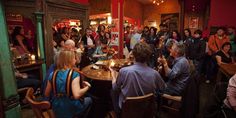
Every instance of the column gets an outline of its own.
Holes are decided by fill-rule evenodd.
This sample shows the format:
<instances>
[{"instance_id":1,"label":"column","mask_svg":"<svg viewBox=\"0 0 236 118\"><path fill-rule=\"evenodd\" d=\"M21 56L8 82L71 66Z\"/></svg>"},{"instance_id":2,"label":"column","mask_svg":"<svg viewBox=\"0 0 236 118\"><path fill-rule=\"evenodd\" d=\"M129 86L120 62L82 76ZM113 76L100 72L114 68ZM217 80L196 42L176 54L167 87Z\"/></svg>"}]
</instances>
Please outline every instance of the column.
<instances>
[{"instance_id":1,"label":"column","mask_svg":"<svg viewBox=\"0 0 236 118\"><path fill-rule=\"evenodd\" d=\"M123 16L124 12L123 14L124 6L124 0L112 0L111 2L112 19L118 19L118 28L119 36L118 34L119 44L118 50L119 52L119 57L122 58L123 56L124 40L124 38L123 33L124 35L123 28Z\"/></svg>"},{"instance_id":2,"label":"column","mask_svg":"<svg viewBox=\"0 0 236 118\"><path fill-rule=\"evenodd\" d=\"M37 34L36 32L37 36L37 40L39 49L38 50L38 58L44 60L44 63L42 65L43 78L45 78L46 72L45 56L44 52L45 52L44 48L44 44L43 33L42 27L43 13L41 12L35 12L34 15L35 13L37 24Z\"/></svg>"},{"instance_id":3,"label":"column","mask_svg":"<svg viewBox=\"0 0 236 118\"><path fill-rule=\"evenodd\" d=\"M4 117L7 118L20 118L20 112L19 97L16 90L16 83L13 68L12 63L11 54L9 46L9 41L5 18L5 12L3 7L3 3L4 2L0 1L0 25L1 29L0 36L1 38L0 49L0 89L1 93L3 106L4 110Z\"/></svg>"},{"instance_id":4,"label":"column","mask_svg":"<svg viewBox=\"0 0 236 118\"><path fill-rule=\"evenodd\" d=\"M185 12L185 1L184 0L180 0L179 2L180 6L180 10L181 8L180 13L180 34L182 38L184 35L184 26Z\"/></svg>"}]
</instances>

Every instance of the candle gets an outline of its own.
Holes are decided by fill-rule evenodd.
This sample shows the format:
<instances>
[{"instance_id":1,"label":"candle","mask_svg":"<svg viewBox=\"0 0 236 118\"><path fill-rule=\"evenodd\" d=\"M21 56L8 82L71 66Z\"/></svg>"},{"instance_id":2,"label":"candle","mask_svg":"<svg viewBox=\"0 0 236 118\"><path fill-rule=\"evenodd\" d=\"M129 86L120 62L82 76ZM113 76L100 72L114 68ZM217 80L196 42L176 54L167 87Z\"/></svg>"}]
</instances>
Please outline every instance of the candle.
<instances>
[{"instance_id":1,"label":"candle","mask_svg":"<svg viewBox=\"0 0 236 118\"><path fill-rule=\"evenodd\" d=\"M35 55L32 54L31 56L31 60L35 60Z\"/></svg>"},{"instance_id":2,"label":"candle","mask_svg":"<svg viewBox=\"0 0 236 118\"><path fill-rule=\"evenodd\" d=\"M112 59L110 66L112 67L116 64L115 63Z\"/></svg>"}]
</instances>

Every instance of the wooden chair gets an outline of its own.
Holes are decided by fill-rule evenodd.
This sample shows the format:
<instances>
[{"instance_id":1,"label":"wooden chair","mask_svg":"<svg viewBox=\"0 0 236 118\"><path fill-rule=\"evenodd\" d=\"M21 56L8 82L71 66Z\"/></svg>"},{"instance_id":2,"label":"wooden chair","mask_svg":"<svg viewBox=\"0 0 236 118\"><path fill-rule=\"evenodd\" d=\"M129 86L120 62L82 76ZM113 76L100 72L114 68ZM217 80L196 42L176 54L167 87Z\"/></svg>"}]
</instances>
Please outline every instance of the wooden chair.
<instances>
[{"instance_id":1,"label":"wooden chair","mask_svg":"<svg viewBox=\"0 0 236 118\"><path fill-rule=\"evenodd\" d=\"M199 81L198 79L199 77L197 73L191 73L189 80L187 81L186 88L185 88L183 93L182 96L174 96L166 94L163 94L161 97L161 103L160 107L165 108L179 112L182 118L184 118L195 117L197 113L199 108L198 109L199 101L199 93L198 89L199 85ZM171 103L169 104L163 104L163 100L171 101Z\"/></svg>"},{"instance_id":2,"label":"wooden chair","mask_svg":"<svg viewBox=\"0 0 236 118\"><path fill-rule=\"evenodd\" d=\"M156 107L156 103L155 98L153 93L148 94L143 96L133 97L127 97L125 101L125 102L122 103L121 118L151 118L155 117Z\"/></svg>"},{"instance_id":3,"label":"wooden chair","mask_svg":"<svg viewBox=\"0 0 236 118\"><path fill-rule=\"evenodd\" d=\"M35 100L34 92L33 88L30 88L27 90L26 97L25 97L27 101L28 101L32 108L37 118L54 118L54 116L53 112L50 108L50 102L48 101L40 101L40 102Z\"/></svg>"},{"instance_id":4,"label":"wooden chair","mask_svg":"<svg viewBox=\"0 0 236 118\"><path fill-rule=\"evenodd\" d=\"M162 104L161 107L176 111L178 112L179 110L180 105L182 101L182 96L174 96L167 94L163 94L161 97L163 98L160 98L168 101L166 102L171 101L172 102L171 105Z\"/></svg>"}]
</instances>

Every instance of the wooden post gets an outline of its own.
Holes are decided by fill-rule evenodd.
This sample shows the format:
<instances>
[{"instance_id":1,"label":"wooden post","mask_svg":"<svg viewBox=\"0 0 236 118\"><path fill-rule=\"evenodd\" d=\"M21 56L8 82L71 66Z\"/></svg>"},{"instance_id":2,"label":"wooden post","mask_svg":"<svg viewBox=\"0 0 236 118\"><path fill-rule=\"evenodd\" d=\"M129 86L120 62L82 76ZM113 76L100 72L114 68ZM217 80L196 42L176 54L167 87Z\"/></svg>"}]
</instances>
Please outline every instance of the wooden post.
<instances>
[{"instance_id":1,"label":"wooden post","mask_svg":"<svg viewBox=\"0 0 236 118\"><path fill-rule=\"evenodd\" d=\"M42 65L43 78L45 78L46 74L46 70L45 57L44 43L43 34L42 25L43 13L41 12L35 12L36 19L37 23L37 41L39 46L38 55L39 59L45 60L44 61Z\"/></svg>"}]
</instances>

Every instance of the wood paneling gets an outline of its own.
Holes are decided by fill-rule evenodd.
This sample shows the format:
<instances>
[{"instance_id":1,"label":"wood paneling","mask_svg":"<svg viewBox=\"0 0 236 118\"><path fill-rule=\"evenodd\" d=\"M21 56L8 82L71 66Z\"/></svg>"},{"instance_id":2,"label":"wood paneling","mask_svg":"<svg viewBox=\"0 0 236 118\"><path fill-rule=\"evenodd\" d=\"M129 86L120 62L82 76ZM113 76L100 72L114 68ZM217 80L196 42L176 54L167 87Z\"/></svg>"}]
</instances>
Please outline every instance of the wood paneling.
<instances>
[{"instance_id":1,"label":"wood paneling","mask_svg":"<svg viewBox=\"0 0 236 118\"><path fill-rule=\"evenodd\" d=\"M51 41L52 43L53 35L52 28L54 21L67 18L68 19L77 19L81 21L84 29L85 28L88 27L88 5L83 5L77 4L70 2L62 0L46 0L44 10L45 15L44 20L45 21L44 23L45 45L45 49L46 61L47 67L51 65L53 62L53 47Z\"/></svg>"}]
</instances>

